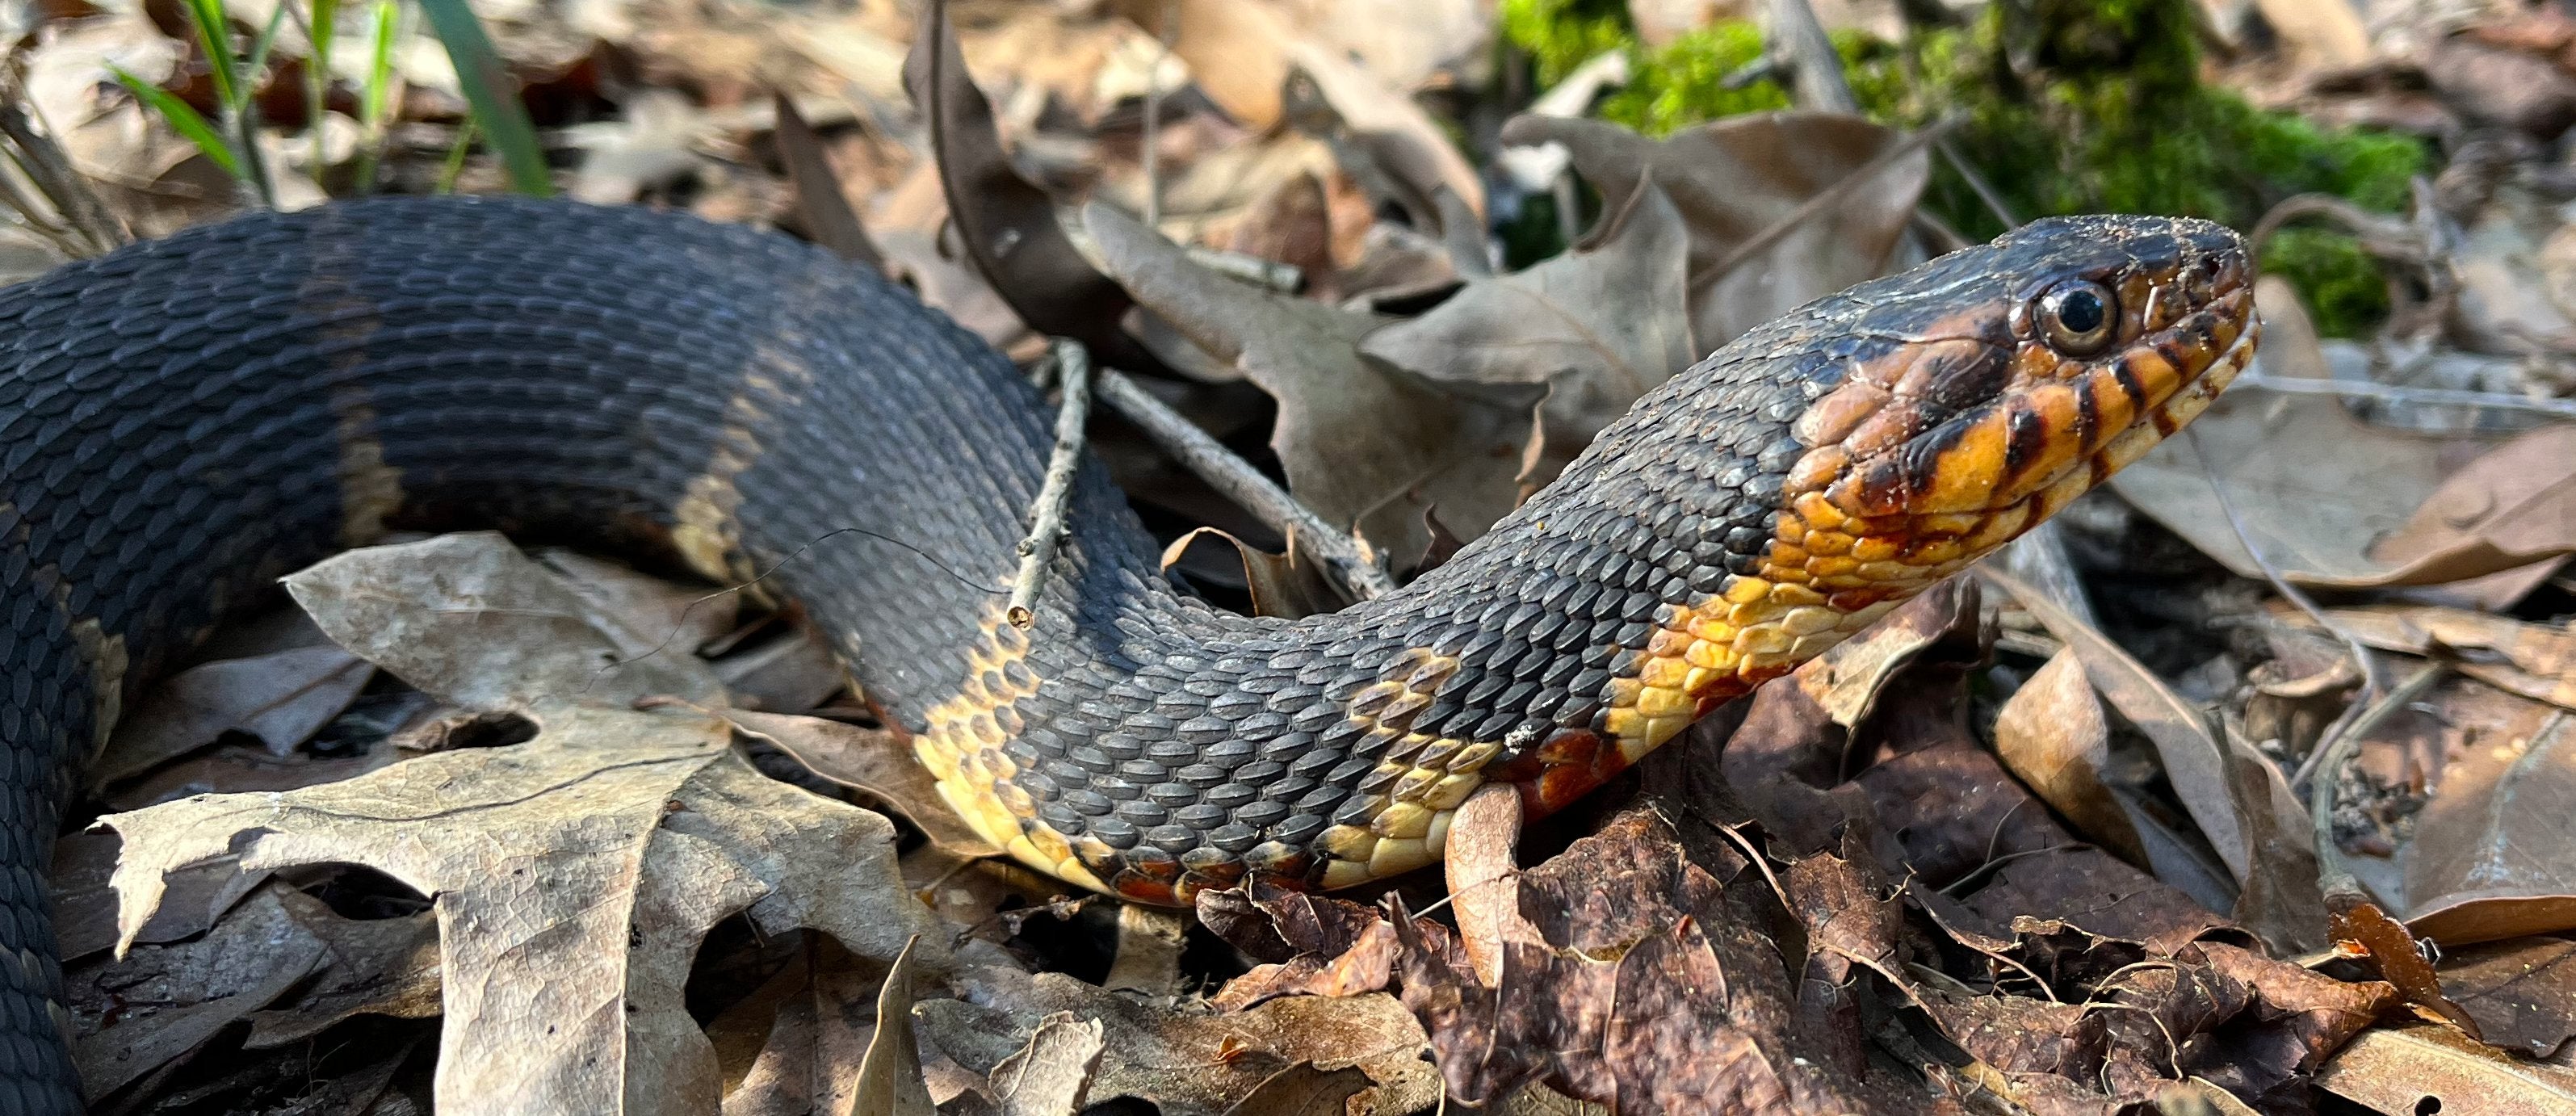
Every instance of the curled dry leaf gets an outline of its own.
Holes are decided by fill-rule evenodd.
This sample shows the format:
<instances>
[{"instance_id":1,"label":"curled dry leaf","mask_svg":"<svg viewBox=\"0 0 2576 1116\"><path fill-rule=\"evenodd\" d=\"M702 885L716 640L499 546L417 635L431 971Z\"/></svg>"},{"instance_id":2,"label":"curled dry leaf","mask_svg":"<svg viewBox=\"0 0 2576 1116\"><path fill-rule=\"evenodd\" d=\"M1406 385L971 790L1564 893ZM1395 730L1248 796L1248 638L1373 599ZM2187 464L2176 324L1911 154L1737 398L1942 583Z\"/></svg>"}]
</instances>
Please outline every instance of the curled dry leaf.
<instances>
[{"instance_id":1,"label":"curled dry leaf","mask_svg":"<svg viewBox=\"0 0 2576 1116\"><path fill-rule=\"evenodd\" d=\"M255 657L203 663L172 676L149 692L130 715L120 718L105 752L85 772L98 785L133 776L216 740L225 732L242 732L259 738L273 754L283 755L334 719L373 678L374 666L337 646L288 648Z\"/></svg>"},{"instance_id":2,"label":"curled dry leaf","mask_svg":"<svg viewBox=\"0 0 2576 1116\"><path fill-rule=\"evenodd\" d=\"M893 733L814 717L728 709L721 713L739 729L775 745L817 775L869 793L911 822L941 848L963 856L999 856L1003 851L978 837L941 798L936 784L912 753Z\"/></svg>"},{"instance_id":3,"label":"curled dry leaf","mask_svg":"<svg viewBox=\"0 0 2576 1116\"><path fill-rule=\"evenodd\" d=\"M742 913L769 934L820 928L863 957L889 957L933 921L897 878L890 822L760 776L730 750L731 727L715 717L558 708L541 715L546 730L526 745L436 753L346 781L282 793L203 796L102 819L128 842L116 876L123 948L159 905L168 871L234 852L249 871L319 863L364 863L435 899L446 983L438 1087L443 1107L468 1114L551 1107L574 1111L697 1112L717 1106L720 1084L706 1035L686 1013L681 994L697 944L715 923Z\"/></svg>"},{"instance_id":4,"label":"curled dry leaf","mask_svg":"<svg viewBox=\"0 0 2576 1116\"><path fill-rule=\"evenodd\" d=\"M1362 353L1466 393L1488 384L1549 386L1542 413L1545 455L1527 483L1544 484L1607 424L1625 414L1636 399L1697 359L1686 314L1687 242L1679 212L1660 188L1647 179L1611 219L1598 240L1508 276L1476 279L1426 314L1373 332L1360 346Z\"/></svg>"},{"instance_id":5,"label":"curled dry leaf","mask_svg":"<svg viewBox=\"0 0 2576 1116\"><path fill-rule=\"evenodd\" d=\"M1306 560L1296 538L1290 537L1286 553L1274 554L1259 549L1225 531L1212 527L1197 527L1173 541L1162 553L1162 567L1168 570L1179 562L1187 549L1206 538L1232 546L1240 561L1255 614L1290 619L1338 611L1351 603L1321 564Z\"/></svg>"},{"instance_id":6,"label":"curled dry leaf","mask_svg":"<svg viewBox=\"0 0 2576 1116\"><path fill-rule=\"evenodd\" d=\"M1026 1043L1047 1017L1061 1011L1102 1024L1105 1046L1087 1095L1093 1105L1128 1096L1154 1104L1169 1116L1218 1116L1279 1070L1304 1062L1326 1072L1355 1067L1370 1077L1374 1111L1412 1112L1436 1102L1438 1085L1430 1067L1419 1061L1424 1035L1401 1005L1384 994L1331 999L1299 995L1270 1001L1247 1011L1211 1015L1128 998L1059 974L976 968L960 978L962 1000L928 1000L918 1009L925 1033L946 1055L975 1072L989 1073Z\"/></svg>"},{"instance_id":7,"label":"curled dry leaf","mask_svg":"<svg viewBox=\"0 0 2576 1116\"><path fill-rule=\"evenodd\" d=\"M894 958L877 998L875 1027L852 1086L846 1116L933 1116L934 1112L923 1074L922 1060L914 1028L910 1024L915 1004L915 955L923 940L917 932Z\"/></svg>"},{"instance_id":8,"label":"curled dry leaf","mask_svg":"<svg viewBox=\"0 0 2576 1116\"><path fill-rule=\"evenodd\" d=\"M302 924L283 896L295 893L273 884L258 891L203 938L178 944L140 947L116 965L94 964L67 976L71 1009L83 1032L75 1051L86 1093L93 1099L107 1094L192 1051L227 1026L272 1003L328 960L331 949Z\"/></svg>"},{"instance_id":9,"label":"curled dry leaf","mask_svg":"<svg viewBox=\"0 0 2576 1116\"><path fill-rule=\"evenodd\" d=\"M1563 144L1576 171L1606 197L1625 198L1648 177L1671 197L1688 229L1691 336L1704 351L1797 306L1888 271L1929 173L1929 154L1920 149L1876 170L1872 181L1809 217L1766 249L1720 274L1719 268L1735 250L1789 216L1809 199L1906 141L1903 134L1857 117L1811 112L1782 112L1731 117L1654 140L1598 120L1517 116L1502 129L1503 142L1514 145Z\"/></svg>"},{"instance_id":10,"label":"curled dry leaf","mask_svg":"<svg viewBox=\"0 0 2576 1116\"><path fill-rule=\"evenodd\" d=\"M497 533L474 532L346 552L285 578L288 591L334 641L426 692L463 707L481 710L527 708L547 700L623 704L648 695L674 695L693 702L721 703L725 687L689 647L667 647L670 633L637 631L621 617L600 610Z\"/></svg>"},{"instance_id":11,"label":"curled dry leaf","mask_svg":"<svg viewBox=\"0 0 2576 1116\"><path fill-rule=\"evenodd\" d=\"M905 81L928 122L931 152L959 239L986 282L1030 327L1042 333L1080 339L1100 362L1134 371L1160 367L1117 325L1132 303L1127 292L1091 266L1058 223L1054 202L1045 192L1020 176L1002 147L991 106L967 69L943 0L934 0L921 15L919 34L905 66Z\"/></svg>"},{"instance_id":12,"label":"curled dry leaf","mask_svg":"<svg viewBox=\"0 0 2576 1116\"><path fill-rule=\"evenodd\" d=\"M2438 790L2418 816L2405 876L2413 930L2451 945L2576 928L2576 868L2565 851L2576 846L2576 716L2555 710L2530 737L2480 740L2444 765Z\"/></svg>"},{"instance_id":13,"label":"curled dry leaf","mask_svg":"<svg viewBox=\"0 0 2576 1116\"><path fill-rule=\"evenodd\" d=\"M2138 833L2102 775L2110 759L2110 725L2076 654L2063 648L2006 701L1993 728L1997 757L2026 785L2088 837L2107 844L2132 861L2144 862L2145 854Z\"/></svg>"},{"instance_id":14,"label":"curled dry leaf","mask_svg":"<svg viewBox=\"0 0 2576 1116\"><path fill-rule=\"evenodd\" d=\"M2340 633L2375 648L2450 659L2453 669L2494 687L2528 698L2576 710L2576 635L2560 625L2534 624L2484 612L2435 606L2379 605L2325 610L2326 618ZM2307 617L2283 607L2275 612L2296 624Z\"/></svg>"},{"instance_id":15,"label":"curled dry leaf","mask_svg":"<svg viewBox=\"0 0 2576 1116\"><path fill-rule=\"evenodd\" d=\"M1518 502L1520 464L1541 389L1503 390L1504 400L1449 395L1374 361L1359 350L1361 340L1388 320L1260 290L1199 268L1182 250L1124 214L1095 203L1083 211L1106 264L1138 299L1219 359L1230 361L1278 401L1280 410L1271 441L1294 493L1333 525L1352 524L1379 550L1408 558L1423 553L1430 539L1421 524L1425 509L1436 505L1443 521L1464 535L1478 534Z\"/></svg>"},{"instance_id":16,"label":"curled dry leaf","mask_svg":"<svg viewBox=\"0 0 2576 1116\"><path fill-rule=\"evenodd\" d=\"M2293 948L2321 945L2325 912L2306 812L2277 768L2231 734L2223 745L2211 732L2205 715L2108 639L2035 590L1988 567L1982 571L2074 651L2098 694L2152 742L2168 780L2213 850L2248 894L2268 896L2257 908L2238 910L2238 917L2268 941Z\"/></svg>"},{"instance_id":17,"label":"curled dry leaf","mask_svg":"<svg viewBox=\"0 0 2576 1116\"><path fill-rule=\"evenodd\" d=\"M1411 212L1418 228L1446 228L1447 217L1437 199L1444 191L1465 205L1466 216L1480 223L1485 204L1482 179L1441 129L1408 94L1346 58L1313 43L1300 41L1287 46L1293 72L1286 106L1301 129L1327 137L1343 169L1378 183L1382 200L1396 202ZM1301 85L1311 90L1311 98L1298 97Z\"/></svg>"}]
</instances>

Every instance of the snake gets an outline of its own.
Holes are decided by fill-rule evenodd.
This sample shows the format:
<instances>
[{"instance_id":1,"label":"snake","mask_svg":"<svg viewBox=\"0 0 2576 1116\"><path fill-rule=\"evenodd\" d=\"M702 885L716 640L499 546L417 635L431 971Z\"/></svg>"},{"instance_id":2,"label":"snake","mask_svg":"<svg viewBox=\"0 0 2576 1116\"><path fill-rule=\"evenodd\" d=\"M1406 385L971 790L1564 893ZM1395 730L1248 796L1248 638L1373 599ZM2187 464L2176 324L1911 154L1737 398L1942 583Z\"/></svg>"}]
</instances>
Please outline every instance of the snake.
<instances>
[{"instance_id":1,"label":"snake","mask_svg":"<svg viewBox=\"0 0 2576 1116\"><path fill-rule=\"evenodd\" d=\"M2145 216L2052 218L1815 301L1742 334L1641 397L1545 486L1452 557L1385 595L1304 619L1246 615L1212 605L1176 579L1103 463L1085 455L1066 499L1067 535L1024 628L1005 615L1005 595L1055 441L1048 398L1004 355L879 274L782 235L639 208L453 196L373 199L238 217L72 263L0 292L0 836L0 1113L65 1113L81 1106L46 884L50 851L84 765L139 696L230 620L275 603L280 576L396 531L478 528L629 554L731 584L753 579L802 608L950 810L1009 857L1072 885L1159 905L1262 879L1301 890L1351 887L1433 864L1457 808L1481 787L1508 786L1532 817L1565 807L1714 709L1789 671L2039 523L2195 416L2247 364L2260 333L2242 241L2217 223Z\"/></svg>"}]
</instances>

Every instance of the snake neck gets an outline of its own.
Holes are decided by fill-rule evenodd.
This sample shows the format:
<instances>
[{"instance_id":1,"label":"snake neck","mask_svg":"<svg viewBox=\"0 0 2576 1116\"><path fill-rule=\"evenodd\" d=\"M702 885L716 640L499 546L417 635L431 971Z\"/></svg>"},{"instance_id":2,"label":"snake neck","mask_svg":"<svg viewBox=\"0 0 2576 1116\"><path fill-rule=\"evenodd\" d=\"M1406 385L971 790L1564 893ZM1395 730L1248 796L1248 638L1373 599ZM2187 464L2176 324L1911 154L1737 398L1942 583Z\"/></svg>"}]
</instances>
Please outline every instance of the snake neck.
<instances>
[{"instance_id":1,"label":"snake neck","mask_svg":"<svg viewBox=\"0 0 2576 1116\"><path fill-rule=\"evenodd\" d=\"M1665 385L1603 434L1549 487L1451 560L1395 593L1333 614L1286 621L1228 615L1183 596L1124 556L1072 555L1057 608L1023 634L989 609L962 688L913 719L915 749L951 807L1020 860L1059 877L1140 900L1171 903L1257 874L1298 886L1339 887L1421 866L1438 858L1452 812L1488 781L1515 785L1530 813L1552 812L1599 785L1715 707L1875 617L1826 609L1828 595L1765 568L1783 481L1802 450L1767 413L1796 414L1824 385L1763 375L1722 353ZM1772 431L1762 442L1725 432Z\"/></svg>"}]
</instances>

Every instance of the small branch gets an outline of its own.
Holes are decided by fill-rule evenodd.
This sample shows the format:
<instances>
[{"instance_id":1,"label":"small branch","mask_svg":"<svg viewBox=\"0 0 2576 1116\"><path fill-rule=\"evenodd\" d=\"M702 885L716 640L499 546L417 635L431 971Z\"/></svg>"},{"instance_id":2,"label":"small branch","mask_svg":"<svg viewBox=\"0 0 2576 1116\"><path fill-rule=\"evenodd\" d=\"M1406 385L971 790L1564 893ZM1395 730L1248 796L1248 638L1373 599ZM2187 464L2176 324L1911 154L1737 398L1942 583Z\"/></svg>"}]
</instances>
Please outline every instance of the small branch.
<instances>
[{"instance_id":1,"label":"small branch","mask_svg":"<svg viewBox=\"0 0 2576 1116\"><path fill-rule=\"evenodd\" d=\"M2429 406L2453 406L2525 411L2576 419L2576 400L2527 396L2456 389L2426 388L2359 380L2328 380L2273 376L2249 371L2239 376L2233 386L2289 394L2325 395Z\"/></svg>"},{"instance_id":2,"label":"small branch","mask_svg":"<svg viewBox=\"0 0 2576 1116\"><path fill-rule=\"evenodd\" d=\"M1394 590L1393 578L1348 533L1335 529L1244 460L1125 375L1107 369L1098 377L1095 392L1109 408L1136 426L1181 465L1319 561L1338 584L1356 600L1372 599Z\"/></svg>"},{"instance_id":3,"label":"small branch","mask_svg":"<svg viewBox=\"0 0 2576 1116\"><path fill-rule=\"evenodd\" d=\"M1232 279L1283 294L1294 294L1302 290L1306 278L1302 270L1294 265L1244 253L1192 245L1183 248L1192 262Z\"/></svg>"},{"instance_id":4,"label":"small branch","mask_svg":"<svg viewBox=\"0 0 2576 1116\"><path fill-rule=\"evenodd\" d=\"M21 63L13 63L8 87L0 97L0 136L6 136L16 162L65 222L82 233L100 253L126 244L126 233L60 147L31 120L23 105L24 74Z\"/></svg>"},{"instance_id":5,"label":"small branch","mask_svg":"<svg viewBox=\"0 0 2576 1116\"><path fill-rule=\"evenodd\" d=\"M1021 560L1006 609L1006 618L1014 627L1027 628L1034 622L1033 608L1062 544L1073 482L1082 458L1092 394L1092 373L1089 355L1079 342L1058 338L1054 354L1061 381L1062 397L1055 430L1055 444L1034 509L1029 534L1017 547Z\"/></svg>"},{"instance_id":6,"label":"small branch","mask_svg":"<svg viewBox=\"0 0 2576 1116\"><path fill-rule=\"evenodd\" d=\"M1806 0L1770 0L1763 31L1774 66L1788 70L1793 98L1799 108L1858 115L1860 109L1842 70L1841 63L1826 32Z\"/></svg>"}]
</instances>

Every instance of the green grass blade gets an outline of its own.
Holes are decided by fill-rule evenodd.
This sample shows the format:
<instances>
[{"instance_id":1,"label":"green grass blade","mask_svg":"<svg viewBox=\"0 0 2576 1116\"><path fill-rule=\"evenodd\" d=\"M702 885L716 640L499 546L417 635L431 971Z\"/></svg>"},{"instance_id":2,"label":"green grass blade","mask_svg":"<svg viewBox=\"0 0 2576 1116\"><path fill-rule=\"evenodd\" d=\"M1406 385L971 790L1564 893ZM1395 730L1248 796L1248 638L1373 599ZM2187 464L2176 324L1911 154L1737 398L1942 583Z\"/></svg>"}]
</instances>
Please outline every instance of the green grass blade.
<instances>
[{"instance_id":1,"label":"green grass blade","mask_svg":"<svg viewBox=\"0 0 2576 1116\"><path fill-rule=\"evenodd\" d=\"M339 4L337 0L311 0L307 31L311 46L303 69L308 118L308 135L313 176L317 182L324 181L327 173L327 153L324 122L327 110L328 92L332 79L330 62ZM286 10L282 2L279 10Z\"/></svg>"},{"instance_id":2,"label":"green grass blade","mask_svg":"<svg viewBox=\"0 0 2576 1116\"><path fill-rule=\"evenodd\" d=\"M515 191L537 197L552 196L551 182L529 116L481 24L464 0L422 0L421 6L453 62L465 95L487 145L499 153Z\"/></svg>"},{"instance_id":3,"label":"green grass blade","mask_svg":"<svg viewBox=\"0 0 2576 1116\"><path fill-rule=\"evenodd\" d=\"M445 160L440 174L432 192L443 195L454 193L468 155L476 138L476 121L470 116L460 127L453 145Z\"/></svg>"},{"instance_id":4,"label":"green grass blade","mask_svg":"<svg viewBox=\"0 0 2576 1116\"><path fill-rule=\"evenodd\" d=\"M288 9L286 3L280 3L255 43L242 71L245 81L244 96L246 101L255 89L259 76L266 66L269 55L285 19Z\"/></svg>"},{"instance_id":5,"label":"green grass blade","mask_svg":"<svg viewBox=\"0 0 2576 1116\"><path fill-rule=\"evenodd\" d=\"M378 165L388 136L387 112L392 82L392 51L401 12L394 0L377 0L372 15L368 66L359 104L360 144L357 162L352 178L352 189L356 194L364 195L373 192Z\"/></svg>"},{"instance_id":6,"label":"green grass blade","mask_svg":"<svg viewBox=\"0 0 2576 1116\"><path fill-rule=\"evenodd\" d=\"M188 0L187 11L198 32L200 43L207 56L218 102L229 110L238 109L240 79L230 37L228 18L223 0Z\"/></svg>"},{"instance_id":7,"label":"green grass blade","mask_svg":"<svg viewBox=\"0 0 2576 1116\"><path fill-rule=\"evenodd\" d=\"M174 129L235 178L247 181L244 169L237 154L212 124L193 108L175 95L119 67L111 67L112 75L139 99L164 117Z\"/></svg>"}]
</instances>

